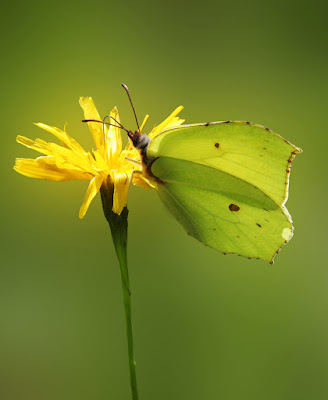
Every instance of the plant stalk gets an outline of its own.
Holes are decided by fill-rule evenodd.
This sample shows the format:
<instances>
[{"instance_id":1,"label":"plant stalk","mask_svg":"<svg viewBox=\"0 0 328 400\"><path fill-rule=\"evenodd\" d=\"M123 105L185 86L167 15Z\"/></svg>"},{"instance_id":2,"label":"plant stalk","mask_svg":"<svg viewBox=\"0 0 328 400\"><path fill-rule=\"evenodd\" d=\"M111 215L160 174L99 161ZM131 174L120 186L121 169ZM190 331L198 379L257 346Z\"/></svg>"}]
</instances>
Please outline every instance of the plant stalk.
<instances>
[{"instance_id":1,"label":"plant stalk","mask_svg":"<svg viewBox=\"0 0 328 400\"><path fill-rule=\"evenodd\" d=\"M132 400L138 400L137 382L136 375L136 364L134 360L133 341L131 311L131 295L127 262L127 239L128 217L128 210L126 206L120 215L117 214L112 211L113 197L113 186L109 181L107 184L102 186L100 191L104 213L110 227L113 241L120 267L122 283L124 307L125 311L126 327L128 347L128 353L130 377L130 384L132 396Z\"/></svg>"}]
</instances>

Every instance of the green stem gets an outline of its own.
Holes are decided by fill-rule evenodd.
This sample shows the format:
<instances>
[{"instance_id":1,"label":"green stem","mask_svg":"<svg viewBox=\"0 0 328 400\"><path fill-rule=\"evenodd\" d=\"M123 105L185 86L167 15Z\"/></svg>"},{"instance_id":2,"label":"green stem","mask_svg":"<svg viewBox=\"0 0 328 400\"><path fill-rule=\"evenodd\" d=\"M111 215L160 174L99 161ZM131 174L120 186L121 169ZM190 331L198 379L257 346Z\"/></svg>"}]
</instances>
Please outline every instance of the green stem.
<instances>
[{"instance_id":1,"label":"green stem","mask_svg":"<svg viewBox=\"0 0 328 400\"><path fill-rule=\"evenodd\" d=\"M129 276L127 264L127 239L128 217L128 210L126 206L120 215L117 214L112 211L113 197L113 185L108 182L107 185L103 185L101 189L101 195L104 213L110 227L115 248L118 260L119 260L121 274L125 314L127 335L130 378L130 383L132 395L132 400L138 400L138 396L136 374L136 364L134 360L132 327L131 314L131 294L129 280Z\"/></svg>"}]
</instances>

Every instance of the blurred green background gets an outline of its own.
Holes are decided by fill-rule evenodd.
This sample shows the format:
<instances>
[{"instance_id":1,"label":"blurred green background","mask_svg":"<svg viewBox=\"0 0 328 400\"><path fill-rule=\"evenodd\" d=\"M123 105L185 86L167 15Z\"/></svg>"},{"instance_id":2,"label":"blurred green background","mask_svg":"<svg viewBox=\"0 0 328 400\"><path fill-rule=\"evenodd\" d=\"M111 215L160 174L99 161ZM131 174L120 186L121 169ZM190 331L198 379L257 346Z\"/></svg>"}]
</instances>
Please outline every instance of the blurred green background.
<instances>
[{"instance_id":1,"label":"blurred green background","mask_svg":"<svg viewBox=\"0 0 328 400\"><path fill-rule=\"evenodd\" d=\"M256 399L279 400L304 399L322 400L328 398L327 306L328 302L326 248L327 214L325 210L327 199L326 156L327 140L327 8L324 2L268 1L137 1L24 2L20 0L3 4L1 14L1 103L2 117L1 170L2 174L0 300L0 396L1 400L104 399L130 400L126 343L120 276L107 224L103 216L98 195L82 222L77 217L88 183L79 181L58 183L29 179L12 171L15 157L35 157L36 153L15 143L16 134L50 139L50 135L31 124L39 121L62 128L67 121L67 131L86 148L94 147L87 127L81 123L82 113L78 103L79 96L92 96L103 117L116 104L125 125L134 129L133 115L120 82L128 83L140 120L147 112L152 116L148 127L160 122L179 104L186 106L182 115L189 123L231 119L252 121L268 126L304 150L293 162L288 208L294 219L295 237L278 256L273 266L260 261L221 255L188 237L159 201L156 193L133 187L129 195L129 260L132 290L134 333L140 400L189 399L231 400Z\"/></svg>"}]
</instances>

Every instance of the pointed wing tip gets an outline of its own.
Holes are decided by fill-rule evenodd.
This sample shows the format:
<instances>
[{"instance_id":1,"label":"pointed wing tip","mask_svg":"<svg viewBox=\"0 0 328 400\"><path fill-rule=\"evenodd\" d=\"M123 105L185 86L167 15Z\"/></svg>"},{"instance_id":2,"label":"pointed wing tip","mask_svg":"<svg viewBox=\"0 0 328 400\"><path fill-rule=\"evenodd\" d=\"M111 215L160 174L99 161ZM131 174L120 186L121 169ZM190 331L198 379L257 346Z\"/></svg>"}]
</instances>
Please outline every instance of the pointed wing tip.
<instances>
[{"instance_id":1,"label":"pointed wing tip","mask_svg":"<svg viewBox=\"0 0 328 400\"><path fill-rule=\"evenodd\" d=\"M271 259L267 259L263 261L267 261L270 265L270 266L274 264L276 253Z\"/></svg>"},{"instance_id":2,"label":"pointed wing tip","mask_svg":"<svg viewBox=\"0 0 328 400\"><path fill-rule=\"evenodd\" d=\"M292 143L285 139L284 140L285 142L290 145L293 149L292 154L292 158L294 158L296 154L302 153L303 151L303 150Z\"/></svg>"},{"instance_id":3,"label":"pointed wing tip","mask_svg":"<svg viewBox=\"0 0 328 400\"><path fill-rule=\"evenodd\" d=\"M287 141L293 148L294 149L293 154L295 155L303 152L303 150L299 147L298 147L291 143Z\"/></svg>"},{"instance_id":4,"label":"pointed wing tip","mask_svg":"<svg viewBox=\"0 0 328 400\"><path fill-rule=\"evenodd\" d=\"M281 251L284 246L291 240L294 234L294 229L292 229L290 235L288 239L285 239L285 241L279 248L272 257L271 259L264 260L267 261L268 261L270 265L274 264L276 257Z\"/></svg>"}]
</instances>

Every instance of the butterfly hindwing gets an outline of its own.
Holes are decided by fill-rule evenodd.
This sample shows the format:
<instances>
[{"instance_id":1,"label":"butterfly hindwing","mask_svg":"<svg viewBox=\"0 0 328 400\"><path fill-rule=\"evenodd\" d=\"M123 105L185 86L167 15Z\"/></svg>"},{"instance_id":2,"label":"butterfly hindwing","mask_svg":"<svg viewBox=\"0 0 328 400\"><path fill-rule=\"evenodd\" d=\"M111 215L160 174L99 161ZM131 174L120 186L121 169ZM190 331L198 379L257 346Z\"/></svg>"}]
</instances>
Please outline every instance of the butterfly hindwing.
<instances>
[{"instance_id":1,"label":"butterfly hindwing","mask_svg":"<svg viewBox=\"0 0 328 400\"><path fill-rule=\"evenodd\" d=\"M260 190L245 182L224 172L205 166L188 161L165 157L160 157L153 162L151 172L159 179L158 188L159 196L188 233L204 244L224 253L234 253L249 257L261 258L271 262L278 251L292 236L292 227L289 215L282 210L277 204Z\"/></svg>"}]
</instances>

